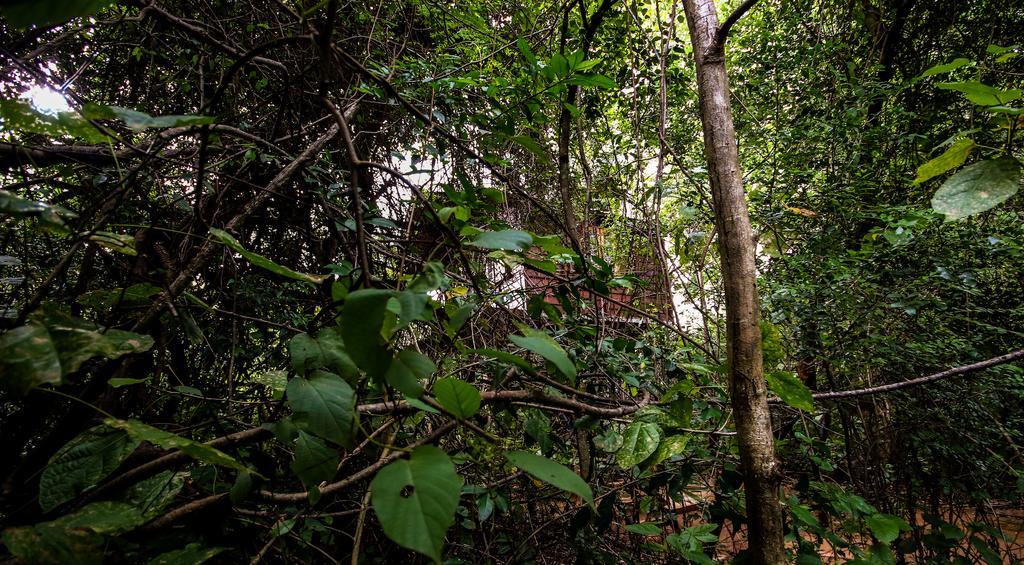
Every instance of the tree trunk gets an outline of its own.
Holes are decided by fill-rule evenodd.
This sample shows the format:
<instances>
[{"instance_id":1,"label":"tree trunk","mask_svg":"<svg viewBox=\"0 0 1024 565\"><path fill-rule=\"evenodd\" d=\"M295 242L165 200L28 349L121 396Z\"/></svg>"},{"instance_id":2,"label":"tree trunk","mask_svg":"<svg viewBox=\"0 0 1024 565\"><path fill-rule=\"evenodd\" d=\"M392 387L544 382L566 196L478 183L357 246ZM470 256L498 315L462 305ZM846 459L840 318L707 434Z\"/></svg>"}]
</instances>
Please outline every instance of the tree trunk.
<instances>
[{"instance_id":1,"label":"tree trunk","mask_svg":"<svg viewBox=\"0 0 1024 565\"><path fill-rule=\"evenodd\" d=\"M747 208L730 105L730 94L721 39L716 41L719 25L714 0L683 0L695 57L701 118L719 240L726 306L729 387L743 469L751 555L755 563L776 564L785 562L781 508L778 495L779 479L774 452L773 438L762 359L759 301L756 287L755 246Z\"/></svg>"}]
</instances>

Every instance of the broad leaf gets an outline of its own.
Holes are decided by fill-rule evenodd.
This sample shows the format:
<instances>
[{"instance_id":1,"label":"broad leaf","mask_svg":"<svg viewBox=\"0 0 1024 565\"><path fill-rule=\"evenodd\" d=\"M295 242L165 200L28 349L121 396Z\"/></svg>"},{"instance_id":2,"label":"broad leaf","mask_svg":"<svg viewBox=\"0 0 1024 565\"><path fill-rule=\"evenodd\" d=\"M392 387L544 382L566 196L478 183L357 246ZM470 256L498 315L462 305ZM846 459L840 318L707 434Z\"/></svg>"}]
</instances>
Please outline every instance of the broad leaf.
<instances>
[{"instance_id":1,"label":"broad leaf","mask_svg":"<svg viewBox=\"0 0 1024 565\"><path fill-rule=\"evenodd\" d=\"M291 465L291 469L300 479L308 489L334 477L338 464L338 455L336 451L330 448L318 438L300 430L296 440L294 460Z\"/></svg>"},{"instance_id":2,"label":"broad leaf","mask_svg":"<svg viewBox=\"0 0 1024 565\"><path fill-rule=\"evenodd\" d=\"M0 385L16 394L23 395L33 388L43 384L59 384L63 375L57 351L50 336L45 327L37 322L9 330L0 336Z\"/></svg>"},{"instance_id":3,"label":"broad leaf","mask_svg":"<svg viewBox=\"0 0 1024 565\"><path fill-rule=\"evenodd\" d=\"M227 454L213 447L148 425L136 420L124 420L108 418L103 422L108 426L123 430L136 440L146 441L152 444L167 450L179 450L194 459L207 463L234 469L241 472L254 472Z\"/></svg>"},{"instance_id":4,"label":"broad leaf","mask_svg":"<svg viewBox=\"0 0 1024 565\"><path fill-rule=\"evenodd\" d=\"M657 450L661 436L661 431L658 425L649 422L635 421L623 431L623 442L616 454L616 460L620 467L628 469L641 463Z\"/></svg>"},{"instance_id":5,"label":"broad leaf","mask_svg":"<svg viewBox=\"0 0 1024 565\"><path fill-rule=\"evenodd\" d=\"M969 100L975 104L983 106L992 106L1001 105L1019 98L1022 96L1022 91L1018 89L1003 90L975 81L965 81L967 82L947 83L940 83L936 85L939 89L952 90L960 92Z\"/></svg>"},{"instance_id":6,"label":"broad leaf","mask_svg":"<svg viewBox=\"0 0 1024 565\"><path fill-rule=\"evenodd\" d=\"M113 2L113 0L7 0L0 8L0 12L9 23L18 28L24 29L33 25L42 26L60 23L76 17L88 15L98 11Z\"/></svg>"},{"instance_id":7,"label":"broad leaf","mask_svg":"<svg viewBox=\"0 0 1024 565\"><path fill-rule=\"evenodd\" d=\"M889 543L895 540L899 535L900 531L910 531L911 527L905 520L899 517L887 514L878 513L868 516L865 520L875 538L884 543Z\"/></svg>"},{"instance_id":8,"label":"broad leaf","mask_svg":"<svg viewBox=\"0 0 1024 565\"><path fill-rule=\"evenodd\" d=\"M372 481L372 505L385 534L399 545L431 557L436 562L440 562L445 533L454 522L463 482L450 458L442 451L434 446L424 445L415 449L408 460L398 460L383 468Z\"/></svg>"},{"instance_id":9,"label":"broad leaf","mask_svg":"<svg viewBox=\"0 0 1024 565\"><path fill-rule=\"evenodd\" d=\"M615 81L601 74L584 74L580 75L577 75L569 79L566 83L587 87L595 87L607 89L615 89L617 85L616 85Z\"/></svg>"},{"instance_id":10,"label":"broad leaf","mask_svg":"<svg viewBox=\"0 0 1024 565\"><path fill-rule=\"evenodd\" d=\"M162 513L164 509L172 503L184 486L188 473L184 472L165 471L154 476L139 482L127 489L123 496L123 500L139 510L147 520L154 518Z\"/></svg>"},{"instance_id":11,"label":"broad leaf","mask_svg":"<svg viewBox=\"0 0 1024 565\"><path fill-rule=\"evenodd\" d=\"M88 529L99 534L120 534L131 530L147 521L147 519L139 509L129 503L112 501L92 502L73 513L54 520L51 524L69 529Z\"/></svg>"},{"instance_id":12,"label":"broad leaf","mask_svg":"<svg viewBox=\"0 0 1024 565\"><path fill-rule=\"evenodd\" d=\"M976 147L976 143L972 139L964 138L957 141L939 156L921 165L917 170L917 175L912 184L919 184L932 178L962 165L972 150Z\"/></svg>"},{"instance_id":13,"label":"broad leaf","mask_svg":"<svg viewBox=\"0 0 1024 565\"><path fill-rule=\"evenodd\" d=\"M341 315L341 336L350 357L358 367L374 378L380 378L390 365L390 356L381 335L388 303L394 295L394 291L373 289L363 289L349 294L345 300Z\"/></svg>"},{"instance_id":14,"label":"broad leaf","mask_svg":"<svg viewBox=\"0 0 1024 565\"><path fill-rule=\"evenodd\" d=\"M957 58L948 63L936 65L928 69L921 74L918 78L923 78L934 75L947 73L970 64L971 64L971 61L965 58Z\"/></svg>"},{"instance_id":15,"label":"broad leaf","mask_svg":"<svg viewBox=\"0 0 1024 565\"><path fill-rule=\"evenodd\" d=\"M80 139L91 144L99 144L109 141L109 138L88 121L76 112L60 112L55 116L37 111L31 104L22 100L0 100L0 114L5 130L39 134L56 138L70 137Z\"/></svg>"},{"instance_id":16,"label":"broad leaf","mask_svg":"<svg viewBox=\"0 0 1024 565\"><path fill-rule=\"evenodd\" d=\"M420 380L427 378L436 371L436 366L431 359L413 349L405 349L394 356L390 366L385 374L385 381L408 397L419 398L424 390Z\"/></svg>"},{"instance_id":17,"label":"broad leaf","mask_svg":"<svg viewBox=\"0 0 1024 565\"><path fill-rule=\"evenodd\" d=\"M672 435L661 440L656 450L644 464L649 467L655 466L672 457L676 456L685 452L690 436L686 435Z\"/></svg>"},{"instance_id":18,"label":"broad leaf","mask_svg":"<svg viewBox=\"0 0 1024 565\"><path fill-rule=\"evenodd\" d=\"M151 128L164 128L188 126L211 124L215 121L212 117L193 115L178 115L152 116L143 112L116 106L106 106L94 104L88 104L82 108L82 115L88 119L117 119L122 121L130 128L136 131L141 131Z\"/></svg>"},{"instance_id":19,"label":"broad leaf","mask_svg":"<svg viewBox=\"0 0 1024 565\"><path fill-rule=\"evenodd\" d=\"M658 523L644 522L644 523L624 525L626 530L632 533L645 536L661 536L664 532L663 528Z\"/></svg>"},{"instance_id":20,"label":"broad leaf","mask_svg":"<svg viewBox=\"0 0 1024 565\"><path fill-rule=\"evenodd\" d=\"M135 240L133 236L125 234L120 234L104 231L97 231L89 234L88 239L106 248L116 252L131 256L136 256L137 252L135 248Z\"/></svg>"},{"instance_id":21,"label":"broad leaf","mask_svg":"<svg viewBox=\"0 0 1024 565\"><path fill-rule=\"evenodd\" d=\"M510 335L509 338L513 343L542 357L553 364L571 383L575 384L577 374L576 367L562 348L545 332L528 328L522 328L523 336L515 335Z\"/></svg>"},{"instance_id":22,"label":"broad leaf","mask_svg":"<svg viewBox=\"0 0 1024 565\"><path fill-rule=\"evenodd\" d=\"M10 528L3 531L2 539L8 551L23 563L37 565L63 565L71 563L78 565L99 565L102 561L103 552L100 547L103 540L101 536L87 529L70 529L50 523L44 523L29 527Z\"/></svg>"},{"instance_id":23,"label":"broad leaf","mask_svg":"<svg viewBox=\"0 0 1024 565\"><path fill-rule=\"evenodd\" d=\"M813 412L814 410L812 393L802 381L793 373L786 371L774 371L765 375L769 387L782 401L791 406L809 412Z\"/></svg>"},{"instance_id":24,"label":"broad leaf","mask_svg":"<svg viewBox=\"0 0 1024 565\"><path fill-rule=\"evenodd\" d=\"M75 214L61 207L48 204L43 202L26 199L5 190L0 190L0 214L21 218L32 217L38 218L41 226L57 233L68 233L68 229L65 223L66 219L75 218Z\"/></svg>"},{"instance_id":25,"label":"broad leaf","mask_svg":"<svg viewBox=\"0 0 1024 565\"><path fill-rule=\"evenodd\" d=\"M63 503L71 500L86 490L96 485L120 465L123 460L134 451L140 442L121 430L113 429L104 425L99 425L88 430L77 436L64 446L52 457L40 476L39 487L39 503L44 511L48 511Z\"/></svg>"},{"instance_id":26,"label":"broad leaf","mask_svg":"<svg viewBox=\"0 0 1024 565\"><path fill-rule=\"evenodd\" d=\"M355 434L356 426L355 392L349 384L337 375L324 371L315 371L308 377L296 377L289 382L287 388L287 401L294 413L293 422L313 434L344 446L350 446Z\"/></svg>"},{"instance_id":27,"label":"broad leaf","mask_svg":"<svg viewBox=\"0 0 1024 565\"><path fill-rule=\"evenodd\" d=\"M299 334L293 337L289 344L289 350L292 366L297 373L303 374L309 370L320 368L327 368L339 374L347 379L355 378L358 374L358 369L348 353L344 343L338 331L333 328L325 328L319 332L315 339L307 334Z\"/></svg>"},{"instance_id":28,"label":"broad leaf","mask_svg":"<svg viewBox=\"0 0 1024 565\"><path fill-rule=\"evenodd\" d=\"M539 158L546 161L549 157L547 152L539 142L528 136L524 135L516 135L509 138L511 140Z\"/></svg>"},{"instance_id":29,"label":"broad leaf","mask_svg":"<svg viewBox=\"0 0 1024 565\"><path fill-rule=\"evenodd\" d=\"M506 458L512 464L536 478L565 491L578 495L590 505L594 506L594 499L592 489L579 475L567 467L547 458L523 451L513 451L505 453Z\"/></svg>"},{"instance_id":30,"label":"broad leaf","mask_svg":"<svg viewBox=\"0 0 1024 565\"><path fill-rule=\"evenodd\" d=\"M932 198L931 203L933 209L945 215L947 221L956 220L983 212L990 209L1011 197L1019 190L1021 183L1021 164L1013 158L1006 157L998 159L982 161L969 166L955 174L945 181Z\"/></svg>"},{"instance_id":31,"label":"broad leaf","mask_svg":"<svg viewBox=\"0 0 1024 565\"><path fill-rule=\"evenodd\" d=\"M481 395L475 387L461 380L453 378L445 378L437 381L434 385L432 391L439 403L450 413L460 419L470 418L478 412L481 404Z\"/></svg>"},{"instance_id":32,"label":"broad leaf","mask_svg":"<svg viewBox=\"0 0 1024 565\"><path fill-rule=\"evenodd\" d=\"M489 249L496 249L512 251L521 251L527 248L532 244L533 240L532 236L527 232L516 230L503 230L499 231L486 231L479 233L469 245Z\"/></svg>"},{"instance_id":33,"label":"broad leaf","mask_svg":"<svg viewBox=\"0 0 1024 565\"><path fill-rule=\"evenodd\" d=\"M214 238L242 256L253 265L282 276L301 281L320 284L331 275L314 275L298 272L274 262L261 255L248 251L232 236L223 230L212 228L208 231Z\"/></svg>"}]
</instances>

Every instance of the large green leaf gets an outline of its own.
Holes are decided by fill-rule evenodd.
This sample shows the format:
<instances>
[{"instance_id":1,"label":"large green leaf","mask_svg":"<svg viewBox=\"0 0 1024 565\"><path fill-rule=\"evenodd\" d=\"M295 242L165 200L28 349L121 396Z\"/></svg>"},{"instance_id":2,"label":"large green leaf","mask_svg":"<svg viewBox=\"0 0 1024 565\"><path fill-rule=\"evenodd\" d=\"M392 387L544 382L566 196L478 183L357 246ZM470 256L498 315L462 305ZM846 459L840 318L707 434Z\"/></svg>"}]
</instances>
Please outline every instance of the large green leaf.
<instances>
[{"instance_id":1,"label":"large green leaf","mask_svg":"<svg viewBox=\"0 0 1024 565\"><path fill-rule=\"evenodd\" d=\"M49 334L44 326L37 322L9 330L0 336L0 385L20 395L27 393L30 389L43 384L60 384L63 375L57 351Z\"/></svg>"},{"instance_id":2,"label":"large green leaf","mask_svg":"<svg viewBox=\"0 0 1024 565\"><path fill-rule=\"evenodd\" d=\"M921 74L918 78L923 78L934 75L947 73L967 65L971 64L971 61L965 58L957 58L948 63L936 65L928 69Z\"/></svg>"},{"instance_id":3,"label":"large green leaf","mask_svg":"<svg viewBox=\"0 0 1024 565\"><path fill-rule=\"evenodd\" d=\"M40 477L39 486L39 503L44 511L48 511L61 504L74 498L87 489L96 485L120 465L123 460L134 451L140 442L129 436L126 432L103 425L98 425L77 436L60 449L50 460Z\"/></svg>"},{"instance_id":4,"label":"large green leaf","mask_svg":"<svg viewBox=\"0 0 1024 565\"><path fill-rule=\"evenodd\" d=\"M553 338L543 331L523 328L523 336L511 334L508 338L515 344L536 354L551 362L571 383L575 384L577 373L576 367L562 348Z\"/></svg>"},{"instance_id":5,"label":"large green leaf","mask_svg":"<svg viewBox=\"0 0 1024 565\"><path fill-rule=\"evenodd\" d=\"M11 528L4 530L2 538L7 550L22 563L36 565L92 565L101 563L103 554L100 545L104 539L98 534L86 528L70 529L48 522L29 527Z\"/></svg>"},{"instance_id":6,"label":"large green leaf","mask_svg":"<svg viewBox=\"0 0 1024 565\"><path fill-rule=\"evenodd\" d=\"M331 275L314 275L298 272L274 262L261 255L248 251L232 236L223 230L212 228L208 231L214 238L241 255L253 265L282 276L301 281L320 284Z\"/></svg>"},{"instance_id":7,"label":"large green leaf","mask_svg":"<svg viewBox=\"0 0 1024 565\"><path fill-rule=\"evenodd\" d=\"M802 381L793 373L786 371L774 371L765 375L769 388L785 403L796 408L809 412L813 412L814 410L812 393Z\"/></svg>"},{"instance_id":8,"label":"large green leaf","mask_svg":"<svg viewBox=\"0 0 1024 565\"><path fill-rule=\"evenodd\" d=\"M54 520L51 524L69 529L88 529L99 534L120 534L131 530L147 521L141 510L128 502L108 501L92 502L73 513Z\"/></svg>"},{"instance_id":9,"label":"large green leaf","mask_svg":"<svg viewBox=\"0 0 1024 565\"><path fill-rule=\"evenodd\" d=\"M354 438L356 427L355 392L347 382L337 375L324 371L315 371L308 377L296 377L289 382L287 388L287 402L294 412L293 421L301 427L313 434L344 446L350 446Z\"/></svg>"},{"instance_id":10,"label":"large green leaf","mask_svg":"<svg viewBox=\"0 0 1024 565\"><path fill-rule=\"evenodd\" d=\"M899 535L900 531L911 531L911 526L903 519L899 517L887 514L878 513L868 516L865 520L875 538L884 543L889 543L895 540Z\"/></svg>"},{"instance_id":11,"label":"large green leaf","mask_svg":"<svg viewBox=\"0 0 1024 565\"><path fill-rule=\"evenodd\" d=\"M76 217L75 214L61 207L38 201L26 199L5 190L0 190L0 213L18 218L34 217L39 219L40 226L53 232L64 234L70 232L64 220Z\"/></svg>"},{"instance_id":12,"label":"large green leaf","mask_svg":"<svg viewBox=\"0 0 1024 565\"><path fill-rule=\"evenodd\" d=\"M226 550L226 548L218 547L207 548L198 543L191 543L184 548L164 553L149 561L149 565L198 565L214 557L220 553Z\"/></svg>"},{"instance_id":13,"label":"large green leaf","mask_svg":"<svg viewBox=\"0 0 1024 565\"><path fill-rule=\"evenodd\" d=\"M616 461L622 468L627 469L637 465L646 459L657 450L661 436L661 431L658 425L650 422L634 421L623 431L623 442L616 454Z\"/></svg>"},{"instance_id":14,"label":"large green leaf","mask_svg":"<svg viewBox=\"0 0 1024 565\"><path fill-rule=\"evenodd\" d=\"M1016 159L1005 157L999 159L982 161L969 166L955 174L945 181L932 198L931 203L933 209L945 215L947 221L953 221L989 210L1012 196L1019 190L1021 183L1021 165Z\"/></svg>"},{"instance_id":15,"label":"large green leaf","mask_svg":"<svg viewBox=\"0 0 1024 565\"><path fill-rule=\"evenodd\" d=\"M116 106L108 106L93 104L86 104L82 110L82 115L88 119L116 119L120 120L133 130L140 131L151 128L164 128L188 126L211 124L215 121L212 117L193 115L176 115L152 116L143 112Z\"/></svg>"},{"instance_id":16,"label":"large green leaf","mask_svg":"<svg viewBox=\"0 0 1024 565\"><path fill-rule=\"evenodd\" d=\"M0 12L11 25L23 29L33 25L42 26L60 23L76 17L88 15L98 11L113 2L113 0L6 0L0 7Z\"/></svg>"},{"instance_id":17,"label":"large green leaf","mask_svg":"<svg viewBox=\"0 0 1024 565\"><path fill-rule=\"evenodd\" d=\"M400 351L392 360L390 366L385 374L385 380L408 397L419 398L424 390L420 380L427 378L436 371L436 366L430 358L410 348Z\"/></svg>"},{"instance_id":18,"label":"large green leaf","mask_svg":"<svg viewBox=\"0 0 1024 565\"><path fill-rule=\"evenodd\" d=\"M294 460L291 465L291 469L300 479L308 489L334 477L338 464L338 453L329 447L320 439L303 431L299 430L296 440Z\"/></svg>"},{"instance_id":19,"label":"large green leaf","mask_svg":"<svg viewBox=\"0 0 1024 565\"><path fill-rule=\"evenodd\" d=\"M408 460L398 460L383 468L372 481L372 505L385 534L399 545L431 557L436 562L440 562L445 533L454 522L463 482L450 458L442 451L434 446L424 445L415 449Z\"/></svg>"},{"instance_id":20,"label":"large green leaf","mask_svg":"<svg viewBox=\"0 0 1024 565\"><path fill-rule=\"evenodd\" d=\"M123 430L135 439L147 442L167 450L179 450L192 458L203 462L234 469L241 472L254 472L229 455L213 447L148 425L136 420L122 420L108 417L104 422L108 426Z\"/></svg>"},{"instance_id":21,"label":"large green leaf","mask_svg":"<svg viewBox=\"0 0 1024 565\"><path fill-rule=\"evenodd\" d=\"M298 334L291 339L289 346L292 366L297 373L303 374L311 369L327 368L348 379L357 377L358 369L348 353L339 332L333 328L325 328L319 332L315 339L307 334Z\"/></svg>"},{"instance_id":22,"label":"large green leaf","mask_svg":"<svg viewBox=\"0 0 1024 565\"><path fill-rule=\"evenodd\" d=\"M983 106L993 106L1005 104L1021 97L1022 91L1018 89L1013 89L1005 90L997 88L975 81L965 81L967 82L945 83L940 83L936 85L939 89L952 90L960 92L969 100L975 104Z\"/></svg>"},{"instance_id":23,"label":"large green leaf","mask_svg":"<svg viewBox=\"0 0 1024 565\"><path fill-rule=\"evenodd\" d=\"M29 103L23 100L0 100L0 118L3 122L4 130L38 134L57 138L68 137L80 139L91 144L98 144L110 141L107 136L76 112L67 111L52 115L38 111Z\"/></svg>"},{"instance_id":24,"label":"large green leaf","mask_svg":"<svg viewBox=\"0 0 1024 565\"><path fill-rule=\"evenodd\" d=\"M505 452L505 457L514 465L534 477L565 491L578 495L592 507L594 503L593 491L586 482L577 474L567 467L547 458L523 451Z\"/></svg>"},{"instance_id":25,"label":"large green leaf","mask_svg":"<svg viewBox=\"0 0 1024 565\"><path fill-rule=\"evenodd\" d=\"M122 498L140 511L147 520L154 518L162 513L164 509L172 503L184 486L188 473L184 472L165 471L154 476L139 482L127 489Z\"/></svg>"},{"instance_id":26,"label":"large green leaf","mask_svg":"<svg viewBox=\"0 0 1024 565\"><path fill-rule=\"evenodd\" d=\"M439 403L450 413L460 419L470 418L478 412L481 404L481 395L475 387L463 381L453 378L444 378L435 382L432 391Z\"/></svg>"},{"instance_id":27,"label":"large green leaf","mask_svg":"<svg viewBox=\"0 0 1024 565\"><path fill-rule=\"evenodd\" d=\"M672 435L661 440L656 450L644 464L649 467L657 465L670 458L685 452L689 441L689 435Z\"/></svg>"},{"instance_id":28,"label":"large green leaf","mask_svg":"<svg viewBox=\"0 0 1024 565\"><path fill-rule=\"evenodd\" d=\"M478 234L469 245L489 249L497 249L513 251L521 251L529 247L532 243L533 239L532 235L526 232L517 230L503 230L499 231L485 231Z\"/></svg>"},{"instance_id":29,"label":"large green leaf","mask_svg":"<svg viewBox=\"0 0 1024 565\"><path fill-rule=\"evenodd\" d=\"M917 175L912 184L919 184L932 178L962 165L972 150L976 147L976 143L972 139L964 138L957 141L939 156L921 165L917 170Z\"/></svg>"},{"instance_id":30,"label":"large green leaf","mask_svg":"<svg viewBox=\"0 0 1024 565\"><path fill-rule=\"evenodd\" d=\"M363 289L351 293L346 297L341 316L341 336L350 357L358 367L374 378L380 378L390 365L390 356L381 335L388 303L395 293L393 291L377 289Z\"/></svg>"}]
</instances>

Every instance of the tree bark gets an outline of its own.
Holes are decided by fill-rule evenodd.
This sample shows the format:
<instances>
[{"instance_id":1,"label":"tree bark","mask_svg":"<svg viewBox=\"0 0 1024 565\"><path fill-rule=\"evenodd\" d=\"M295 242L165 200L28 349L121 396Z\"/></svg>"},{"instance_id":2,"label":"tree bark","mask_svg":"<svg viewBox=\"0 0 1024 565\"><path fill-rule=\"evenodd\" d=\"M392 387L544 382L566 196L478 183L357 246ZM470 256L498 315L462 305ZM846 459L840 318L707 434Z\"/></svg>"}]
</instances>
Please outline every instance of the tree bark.
<instances>
[{"instance_id":1,"label":"tree bark","mask_svg":"<svg viewBox=\"0 0 1024 565\"><path fill-rule=\"evenodd\" d=\"M781 509L778 492L780 480L777 468L762 357L759 298L756 287L755 246L747 208L730 105L730 93L724 58L724 37L717 40L719 24L714 0L683 0L696 63L699 100L705 147L720 245L721 266L725 290L729 386L744 477L751 557L755 563L778 564L786 562Z\"/></svg>"}]
</instances>

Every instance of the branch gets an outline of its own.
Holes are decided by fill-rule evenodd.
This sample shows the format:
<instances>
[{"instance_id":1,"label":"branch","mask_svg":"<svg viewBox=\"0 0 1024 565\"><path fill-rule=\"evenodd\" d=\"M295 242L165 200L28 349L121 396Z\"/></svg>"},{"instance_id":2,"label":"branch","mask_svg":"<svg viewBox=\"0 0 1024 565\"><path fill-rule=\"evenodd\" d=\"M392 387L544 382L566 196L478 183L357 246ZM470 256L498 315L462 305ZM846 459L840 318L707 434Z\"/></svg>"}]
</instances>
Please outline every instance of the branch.
<instances>
[{"instance_id":1,"label":"branch","mask_svg":"<svg viewBox=\"0 0 1024 565\"><path fill-rule=\"evenodd\" d=\"M725 44L732 27L759 1L757 0L745 0L741 5L734 10L720 26L710 47L709 52L714 53L724 49Z\"/></svg>"},{"instance_id":2,"label":"branch","mask_svg":"<svg viewBox=\"0 0 1024 565\"><path fill-rule=\"evenodd\" d=\"M929 375L900 382L853 390L816 393L812 395L815 400L829 400L856 397L891 392L941 380L949 377L974 373L989 368L1013 362L1024 358L1024 349L1022 349L986 360L963 366L949 369ZM780 403L782 399L772 398L768 402L775 403Z\"/></svg>"}]
</instances>

